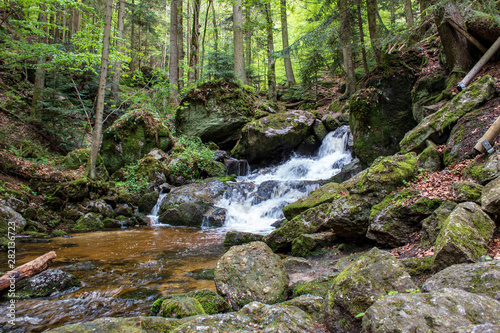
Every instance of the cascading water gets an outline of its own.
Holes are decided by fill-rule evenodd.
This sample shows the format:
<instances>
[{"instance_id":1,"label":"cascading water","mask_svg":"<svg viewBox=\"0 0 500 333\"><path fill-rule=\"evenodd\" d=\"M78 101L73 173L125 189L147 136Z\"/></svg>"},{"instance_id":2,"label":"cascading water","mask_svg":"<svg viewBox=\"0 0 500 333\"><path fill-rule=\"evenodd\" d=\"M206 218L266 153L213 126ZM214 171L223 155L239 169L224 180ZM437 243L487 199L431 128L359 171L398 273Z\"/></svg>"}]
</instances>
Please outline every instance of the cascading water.
<instances>
[{"instance_id":1,"label":"cascading water","mask_svg":"<svg viewBox=\"0 0 500 333\"><path fill-rule=\"evenodd\" d=\"M351 154L348 149L349 133L349 126L342 126L325 137L316 157L294 157L279 166L261 169L247 176L241 176L236 179L242 184L239 188L226 193L217 206L227 210L225 225L222 230L228 231L233 230L265 234L273 230L272 224L278 220L284 218L282 208L287 205L305 196L319 186L318 181L330 178L339 172L343 166L351 161Z\"/></svg>"},{"instance_id":2,"label":"cascading water","mask_svg":"<svg viewBox=\"0 0 500 333\"><path fill-rule=\"evenodd\" d=\"M147 216L150 220L150 224L151 226L155 226L162 225L162 224L158 222L159 217L158 215L160 208L161 204L168 193L160 193L159 197L157 201L150 214Z\"/></svg>"}]
</instances>

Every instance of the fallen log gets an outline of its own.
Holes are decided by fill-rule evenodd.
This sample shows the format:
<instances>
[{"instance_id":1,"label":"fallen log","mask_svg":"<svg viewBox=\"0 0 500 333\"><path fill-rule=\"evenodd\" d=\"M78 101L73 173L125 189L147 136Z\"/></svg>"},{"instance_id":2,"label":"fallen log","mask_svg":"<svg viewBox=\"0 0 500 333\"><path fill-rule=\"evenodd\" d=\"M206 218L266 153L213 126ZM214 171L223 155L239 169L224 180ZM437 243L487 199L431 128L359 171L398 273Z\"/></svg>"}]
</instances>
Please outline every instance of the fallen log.
<instances>
[{"instance_id":1,"label":"fallen log","mask_svg":"<svg viewBox=\"0 0 500 333\"><path fill-rule=\"evenodd\" d=\"M22 265L15 269L8 272L0 278L0 290L8 288L11 284L38 274L42 272L48 268L50 264L56 259L56 254L53 250L27 263Z\"/></svg>"}]
</instances>

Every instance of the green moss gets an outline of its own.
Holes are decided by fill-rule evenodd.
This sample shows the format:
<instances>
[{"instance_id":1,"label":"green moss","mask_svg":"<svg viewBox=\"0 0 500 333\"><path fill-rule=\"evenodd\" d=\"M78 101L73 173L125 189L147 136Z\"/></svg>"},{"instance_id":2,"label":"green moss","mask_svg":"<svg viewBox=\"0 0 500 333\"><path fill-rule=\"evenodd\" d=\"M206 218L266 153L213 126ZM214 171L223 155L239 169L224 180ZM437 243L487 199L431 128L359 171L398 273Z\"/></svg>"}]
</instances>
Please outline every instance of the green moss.
<instances>
[{"instance_id":1,"label":"green moss","mask_svg":"<svg viewBox=\"0 0 500 333\"><path fill-rule=\"evenodd\" d=\"M304 295L310 294L311 295L316 295L325 298L330 290L332 286L333 282L335 278L335 275L331 276L326 276L320 277L308 282L301 282L295 283L292 287L292 298L295 298L299 296Z\"/></svg>"}]
</instances>

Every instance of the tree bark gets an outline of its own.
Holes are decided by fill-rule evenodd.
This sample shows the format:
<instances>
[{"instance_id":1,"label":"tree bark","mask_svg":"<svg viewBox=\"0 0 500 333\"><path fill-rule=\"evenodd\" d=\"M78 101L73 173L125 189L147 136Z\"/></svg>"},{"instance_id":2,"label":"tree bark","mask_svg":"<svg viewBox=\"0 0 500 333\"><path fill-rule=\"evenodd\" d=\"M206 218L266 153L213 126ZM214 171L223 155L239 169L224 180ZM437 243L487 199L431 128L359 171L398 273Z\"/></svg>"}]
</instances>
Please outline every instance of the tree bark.
<instances>
[{"instance_id":1,"label":"tree bark","mask_svg":"<svg viewBox=\"0 0 500 333\"><path fill-rule=\"evenodd\" d=\"M205 18L203 34L202 41L202 51L201 55L200 74L200 78L204 77L203 76L204 59L205 51L205 41L207 28L209 13L210 8L212 4L212 0L209 0L207 6L207 8Z\"/></svg>"},{"instance_id":2,"label":"tree bark","mask_svg":"<svg viewBox=\"0 0 500 333\"><path fill-rule=\"evenodd\" d=\"M405 16L406 22L409 27L411 27L414 25L414 21L411 3L411 0L404 0L404 4Z\"/></svg>"},{"instance_id":3,"label":"tree bark","mask_svg":"<svg viewBox=\"0 0 500 333\"><path fill-rule=\"evenodd\" d=\"M362 19L361 10L361 0L356 0L357 4L357 12L358 22L360 37L360 42L362 54L362 60L365 73L365 76L368 75L369 69L367 61L366 51L364 37L363 23Z\"/></svg>"},{"instance_id":4,"label":"tree bark","mask_svg":"<svg viewBox=\"0 0 500 333\"><path fill-rule=\"evenodd\" d=\"M37 66L35 74L35 78L33 95L30 114L32 118L39 119L40 117L40 102L41 100L45 82L45 70L44 66L46 62L46 56L43 54L38 57L37 62ZM40 12L38 20L40 28L41 28L42 34L39 38L39 42L46 44L48 41L48 35L47 21L46 6L41 4L40 8Z\"/></svg>"},{"instance_id":5,"label":"tree bark","mask_svg":"<svg viewBox=\"0 0 500 333\"><path fill-rule=\"evenodd\" d=\"M212 21L214 29L214 51L218 51L218 42L219 38L217 24L216 14L215 7L215 3L213 3L213 0L210 0L212 4Z\"/></svg>"},{"instance_id":6,"label":"tree bark","mask_svg":"<svg viewBox=\"0 0 500 333\"><path fill-rule=\"evenodd\" d=\"M122 54L124 53L123 42L124 19L125 9L125 0L120 0L119 3L118 19L117 26L117 35L118 39L117 46L117 51ZM118 98L118 92L121 75L121 61L117 60L114 64L113 72L113 78L112 93L113 103L117 106Z\"/></svg>"},{"instance_id":7,"label":"tree bark","mask_svg":"<svg viewBox=\"0 0 500 333\"><path fill-rule=\"evenodd\" d=\"M267 44L267 48L268 70L267 74L268 88L268 98L273 101L277 100L276 82L275 67L275 59L273 55L274 51L273 30L272 12L271 11L270 2L264 4L263 7L264 14L266 18Z\"/></svg>"},{"instance_id":8,"label":"tree bark","mask_svg":"<svg viewBox=\"0 0 500 333\"><path fill-rule=\"evenodd\" d=\"M355 75L354 70L353 59L351 35L351 23L352 18L350 14L350 5L349 0L339 0L338 5L340 16L341 27L340 28L340 39L342 47L343 54L344 68L345 73L346 89L345 96L348 97L354 93L355 89Z\"/></svg>"},{"instance_id":9,"label":"tree bark","mask_svg":"<svg viewBox=\"0 0 500 333\"><path fill-rule=\"evenodd\" d=\"M106 0L106 11L103 41L103 45L99 81L95 121L92 134L91 153L89 164L89 176L92 180L96 178L96 172L95 168L99 150L101 143L103 114L105 94L106 80L108 66L110 39L113 0Z\"/></svg>"},{"instance_id":10,"label":"tree bark","mask_svg":"<svg viewBox=\"0 0 500 333\"><path fill-rule=\"evenodd\" d=\"M251 68L252 60L252 51L251 47L252 41L252 35L253 31L251 19L251 8L249 4L245 9L245 43L246 47L245 48L245 63L246 69L250 69ZM246 84L251 84L251 80L247 75L246 80Z\"/></svg>"},{"instance_id":11,"label":"tree bark","mask_svg":"<svg viewBox=\"0 0 500 333\"><path fill-rule=\"evenodd\" d=\"M281 0L281 17L282 39L283 49L285 50L284 59L285 72L287 80L287 86L289 87L296 83L294 75L291 61L290 56L290 52L286 49L289 47L288 34L287 14L286 9L286 0Z\"/></svg>"},{"instance_id":12,"label":"tree bark","mask_svg":"<svg viewBox=\"0 0 500 333\"><path fill-rule=\"evenodd\" d=\"M178 20L177 24L178 32L177 36L178 40L177 42L178 52L179 53L178 58L178 63L177 67L178 75L178 92L181 91L184 85L184 63L185 59L184 42L183 9L183 0L177 0L178 4Z\"/></svg>"},{"instance_id":13,"label":"tree bark","mask_svg":"<svg viewBox=\"0 0 500 333\"><path fill-rule=\"evenodd\" d=\"M243 84L246 82L245 66L244 57L243 34L243 23L242 0L234 0L233 5L233 21L234 55L234 68L235 76L236 80Z\"/></svg>"},{"instance_id":14,"label":"tree bark","mask_svg":"<svg viewBox=\"0 0 500 333\"><path fill-rule=\"evenodd\" d=\"M382 62L382 58L381 51L379 31L377 24L377 18L378 6L376 0L366 0L367 11L367 15L369 31L371 43L377 65L380 66Z\"/></svg>"},{"instance_id":15,"label":"tree bark","mask_svg":"<svg viewBox=\"0 0 500 333\"><path fill-rule=\"evenodd\" d=\"M189 81L195 81L199 79L199 29L200 25L199 24L199 16L200 10L201 0L193 0L193 21L191 41L190 64Z\"/></svg>"},{"instance_id":16,"label":"tree bark","mask_svg":"<svg viewBox=\"0 0 500 333\"><path fill-rule=\"evenodd\" d=\"M170 50L169 73L169 80L170 86L169 99L169 103L170 107L174 109L177 107L178 103L177 95L178 95L179 76L178 65L179 67L178 58L179 54L177 45L179 29L178 28L178 0L172 0L171 5L170 28Z\"/></svg>"},{"instance_id":17,"label":"tree bark","mask_svg":"<svg viewBox=\"0 0 500 333\"><path fill-rule=\"evenodd\" d=\"M40 273L47 269L51 263L55 260L56 254L53 250L15 269L8 272L0 278L0 290L6 289L11 285L11 281L16 282L31 277Z\"/></svg>"}]
</instances>

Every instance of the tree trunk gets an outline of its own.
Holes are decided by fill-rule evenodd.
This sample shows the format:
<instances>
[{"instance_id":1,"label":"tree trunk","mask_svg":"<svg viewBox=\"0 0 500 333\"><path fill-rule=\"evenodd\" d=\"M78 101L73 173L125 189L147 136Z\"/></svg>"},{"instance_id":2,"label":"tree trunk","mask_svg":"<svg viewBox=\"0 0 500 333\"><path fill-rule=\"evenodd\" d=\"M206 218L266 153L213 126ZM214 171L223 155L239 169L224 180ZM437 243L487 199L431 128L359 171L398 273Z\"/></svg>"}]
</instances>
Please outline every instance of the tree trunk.
<instances>
[{"instance_id":1,"label":"tree trunk","mask_svg":"<svg viewBox=\"0 0 500 333\"><path fill-rule=\"evenodd\" d=\"M212 4L212 21L214 29L214 51L218 51L218 38L219 40L217 24L215 7L215 3L213 3L213 0L210 0Z\"/></svg>"},{"instance_id":2,"label":"tree trunk","mask_svg":"<svg viewBox=\"0 0 500 333\"><path fill-rule=\"evenodd\" d=\"M36 275L42 272L48 268L50 264L56 259L56 254L53 250L27 263L22 265L15 269L8 272L0 278L0 290L6 289L11 285L11 281L15 283L19 281Z\"/></svg>"},{"instance_id":3,"label":"tree trunk","mask_svg":"<svg viewBox=\"0 0 500 333\"><path fill-rule=\"evenodd\" d=\"M178 57L179 55L177 42L179 38L178 37L179 30L178 27L178 0L172 0L171 5L170 28L170 51L169 74L170 91L169 96L169 104L172 109L175 109L178 105L177 94L178 96L179 73L178 66L179 68Z\"/></svg>"},{"instance_id":4,"label":"tree trunk","mask_svg":"<svg viewBox=\"0 0 500 333\"><path fill-rule=\"evenodd\" d=\"M92 180L96 178L96 172L95 168L99 150L101 143L102 125L105 94L106 80L108 65L111 25L113 0L106 0L106 11L103 41L103 45L99 81L95 121L92 135L91 152L89 170L89 176Z\"/></svg>"},{"instance_id":5,"label":"tree trunk","mask_svg":"<svg viewBox=\"0 0 500 333\"><path fill-rule=\"evenodd\" d=\"M39 119L40 117L40 102L41 100L45 82L45 70L44 66L46 62L46 56L43 54L37 58L37 66L35 74L35 78L33 95L30 114L32 118ZM47 44L48 40L48 35L46 7L45 5L41 5L40 10L38 21L43 35L39 36L39 42Z\"/></svg>"},{"instance_id":6,"label":"tree trunk","mask_svg":"<svg viewBox=\"0 0 500 333\"><path fill-rule=\"evenodd\" d=\"M290 56L290 52L286 49L289 47L288 34L287 16L286 7L286 0L281 0L281 17L282 39L283 48L285 51L284 58L284 62L285 70L287 81L287 86L289 87L295 84L295 79L294 75L291 61Z\"/></svg>"},{"instance_id":7,"label":"tree trunk","mask_svg":"<svg viewBox=\"0 0 500 333\"><path fill-rule=\"evenodd\" d=\"M134 48L135 46L135 38L136 40L135 33L135 26L133 18L131 21L131 25L130 44L130 54L131 60L129 66L131 72L134 72L136 69L136 64L135 60L136 56ZM132 5L136 4L135 3L135 0L132 0Z\"/></svg>"},{"instance_id":8,"label":"tree trunk","mask_svg":"<svg viewBox=\"0 0 500 333\"><path fill-rule=\"evenodd\" d=\"M339 0L338 5L340 16L340 21L341 25L340 30L340 39L342 47L343 54L346 88L345 96L348 97L354 93L355 89L355 78L353 61L351 35L351 23L352 18L350 14L350 5L349 0Z\"/></svg>"},{"instance_id":9,"label":"tree trunk","mask_svg":"<svg viewBox=\"0 0 500 333\"><path fill-rule=\"evenodd\" d=\"M124 51L123 44L124 16L125 12L125 0L119 0L119 6L117 28L117 35L118 39L117 46L117 51L123 54ZM116 106L118 102L118 92L121 75L121 61L117 60L114 64L113 73L114 71L113 78L112 92L113 98L113 102Z\"/></svg>"},{"instance_id":10,"label":"tree trunk","mask_svg":"<svg viewBox=\"0 0 500 333\"><path fill-rule=\"evenodd\" d=\"M234 0L233 5L233 21L234 55L234 67L235 77L238 82L242 84L246 82L245 66L244 57L243 34L243 23L242 0Z\"/></svg>"},{"instance_id":11,"label":"tree trunk","mask_svg":"<svg viewBox=\"0 0 500 333\"><path fill-rule=\"evenodd\" d=\"M245 45L246 43L245 52L245 65L247 69L251 69L252 59L252 51L251 47L252 41L252 31L253 33L251 18L251 7L248 5L245 10L245 19L246 23L245 30ZM251 84L251 80L247 75L246 82L247 84Z\"/></svg>"},{"instance_id":12,"label":"tree trunk","mask_svg":"<svg viewBox=\"0 0 500 333\"><path fill-rule=\"evenodd\" d=\"M381 49L379 32L377 24L377 18L378 6L376 0L366 0L367 11L367 15L369 31L371 43L377 65L380 66L382 61Z\"/></svg>"},{"instance_id":13,"label":"tree trunk","mask_svg":"<svg viewBox=\"0 0 500 333\"><path fill-rule=\"evenodd\" d=\"M200 4L201 0L193 0L193 22L191 43L190 62L190 66L189 81L195 81L199 79L199 29L200 26L199 23Z\"/></svg>"},{"instance_id":14,"label":"tree trunk","mask_svg":"<svg viewBox=\"0 0 500 333\"><path fill-rule=\"evenodd\" d=\"M177 37L178 39L177 44L179 56L178 54L178 63L177 67L178 75L178 92L181 91L184 85L184 63L185 59L184 42L183 9L183 0L178 0L178 23L177 25L178 29L178 33Z\"/></svg>"},{"instance_id":15,"label":"tree trunk","mask_svg":"<svg viewBox=\"0 0 500 333\"><path fill-rule=\"evenodd\" d=\"M405 16L406 22L409 27L411 27L414 25L414 21L411 3L411 0L404 0L404 4Z\"/></svg>"},{"instance_id":16,"label":"tree trunk","mask_svg":"<svg viewBox=\"0 0 500 333\"><path fill-rule=\"evenodd\" d=\"M202 41L202 52L201 56L200 73L200 78L204 77L203 76L204 61L205 49L205 41L207 28L209 13L210 8L212 4L212 0L209 0L207 6L207 8L205 18L203 34Z\"/></svg>"},{"instance_id":17,"label":"tree trunk","mask_svg":"<svg viewBox=\"0 0 500 333\"><path fill-rule=\"evenodd\" d=\"M275 67L275 59L273 56L274 51L273 30L272 12L271 11L270 3L265 3L263 8L264 14L266 18L267 42L267 47L268 69L267 77L268 85L268 98L273 101L277 100L276 82Z\"/></svg>"},{"instance_id":18,"label":"tree trunk","mask_svg":"<svg viewBox=\"0 0 500 333\"><path fill-rule=\"evenodd\" d=\"M357 12L359 29L360 37L360 42L362 54L362 60L365 73L365 76L368 75L369 69L367 62L366 51L364 39L364 34L362 17L361 12L361 0L356 0L357 4Z\"/></svg>"}]
</instances>

